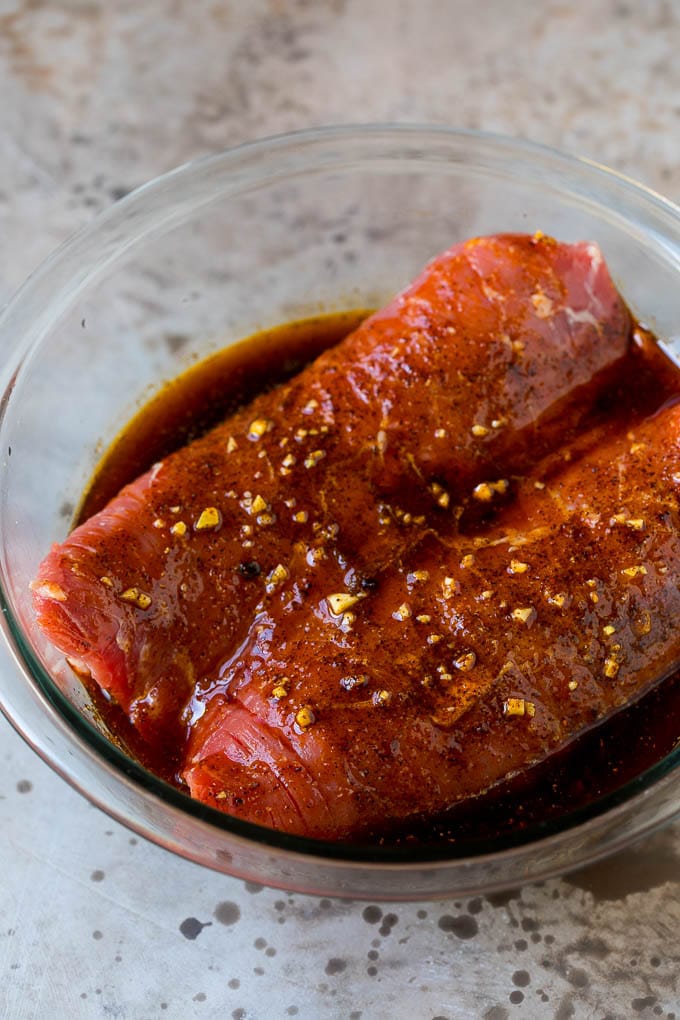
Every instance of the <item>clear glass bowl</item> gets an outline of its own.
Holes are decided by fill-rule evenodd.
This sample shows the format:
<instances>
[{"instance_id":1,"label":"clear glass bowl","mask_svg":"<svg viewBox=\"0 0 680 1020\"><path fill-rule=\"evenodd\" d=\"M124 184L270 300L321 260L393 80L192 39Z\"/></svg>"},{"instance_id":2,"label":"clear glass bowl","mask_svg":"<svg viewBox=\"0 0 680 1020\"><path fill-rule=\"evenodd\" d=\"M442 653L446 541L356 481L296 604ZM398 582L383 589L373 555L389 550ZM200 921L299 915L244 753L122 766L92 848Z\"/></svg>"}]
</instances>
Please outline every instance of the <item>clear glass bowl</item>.
<instances>
[{"instance_id":1,"label":"clear glass bowl","mask_svg":"<svg viewBox=\"0 0 680 1020\"><path fill-rule=\"evenodd\" d=\"M600 243L615 278L635 312L670 345L680 347L680 211L651 192L597 166L519 141L437 128L368 126L316 130L250 144L178 169L128 196L61 248L30 278L0 319L0 348L7 353L0 411L0 592L3 626L18 667L0 678L0 701L7 718L46 761L94 803L141 834L175 852L217 870L285 888L340 896L406 899L489 891L562 872L613 852L680 813L680 749L613 794L588 807L471 854L464 847L440 852L351 847L287 836L223 815L189 799L140 767L111 743L62 659L37 631L27 586L50 543L65 537L76 504L105 446L157 388L196 360L257 330L321 311L378 305L409 280L433 254L466 237L486 233L542 230L563 240L592 239Z\"/></svg>"}]
</instances>

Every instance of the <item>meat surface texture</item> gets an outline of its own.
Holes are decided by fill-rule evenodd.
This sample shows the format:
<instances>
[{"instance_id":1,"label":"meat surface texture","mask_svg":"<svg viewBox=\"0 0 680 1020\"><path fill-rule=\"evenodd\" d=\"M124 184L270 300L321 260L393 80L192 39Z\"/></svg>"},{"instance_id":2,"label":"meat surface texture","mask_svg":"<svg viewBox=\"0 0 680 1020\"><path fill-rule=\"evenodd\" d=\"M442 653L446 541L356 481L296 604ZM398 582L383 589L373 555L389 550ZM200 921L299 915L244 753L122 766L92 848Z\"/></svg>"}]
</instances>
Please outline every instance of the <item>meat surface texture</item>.
<instances>
[{"instance_id":1,"label":"meat surface texture","mask_svg":"<svg viewBox=\"0 0 680 1020\"><path fill-rule=\"evenodd\" d=\"M49 638L116 703L157 759L166 757L195 797L236 816L294 833L336 840L438 812L541 760L660 681L680 660L678 570L679 566L680 412L673 406L615 429L598 426L598 409L634 346L633 324L595 244L562 245L547 237L508 235L466 241L436 258L409 288L291 381L261 397L209 433L157 464L47 555L32 584L38 621Z\"/></svg>"}]
</instances>

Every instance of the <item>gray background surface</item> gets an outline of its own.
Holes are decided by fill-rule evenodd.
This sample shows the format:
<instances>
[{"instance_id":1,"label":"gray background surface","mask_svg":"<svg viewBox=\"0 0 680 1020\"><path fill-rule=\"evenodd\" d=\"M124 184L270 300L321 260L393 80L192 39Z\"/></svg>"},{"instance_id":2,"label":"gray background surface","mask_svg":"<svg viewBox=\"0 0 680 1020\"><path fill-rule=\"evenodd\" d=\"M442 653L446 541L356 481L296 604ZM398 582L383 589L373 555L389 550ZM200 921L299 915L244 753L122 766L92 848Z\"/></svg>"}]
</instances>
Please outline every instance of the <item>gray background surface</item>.
<instances>
[{"instance_id":1,"label":"gray background surface","mask_svg":"<svg viewBox=\"0 0 680 1020\"><path fill-rule=\"evenodd\" d=\"M672 0L541 2L502 0L295 0L213 0L116 0L0 0L0 303L61 240L131 188L185 160L259 136L324 123L381 120L434 122L521 135L610 165L679 201L680 195L680 4ZM6 1018L306 1018L557 1018L680 1018L680 827L671 828L617 858L565 878L501 896L403 906L350 904L260 889L198 868L136 838L71 792L0 720L0 1014Z\"/></svg>"}]
</instances>

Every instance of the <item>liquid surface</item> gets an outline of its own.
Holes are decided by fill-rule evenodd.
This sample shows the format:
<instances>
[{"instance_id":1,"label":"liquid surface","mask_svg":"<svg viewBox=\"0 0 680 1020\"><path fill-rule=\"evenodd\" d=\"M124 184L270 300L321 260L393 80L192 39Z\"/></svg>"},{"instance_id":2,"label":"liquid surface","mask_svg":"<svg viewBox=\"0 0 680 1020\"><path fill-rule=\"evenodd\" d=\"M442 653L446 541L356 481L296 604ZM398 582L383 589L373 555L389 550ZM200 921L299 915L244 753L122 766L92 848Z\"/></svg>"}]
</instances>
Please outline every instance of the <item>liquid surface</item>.
<instances>
[{"instance_id":1,"label":"liquid surface","mask_svg":"<svg viewBox=\"0 0 680 1020\"><path fill-rule=\"evenodd\" d=\"M135 479L153 464L203 433L261 393L292 377L324 350L338 343L351 332L370 314L369 310L359 309L296 321L257 334L204 359L164 385L156 396L144 406L119 435L105 454L76 514L74 526L83 522L100 510L128 483Z\"/></svg>"},{"instance_id":2,"label":"liquid surface","mask_svg":"<svg viewBox=\"0 0 680 1020\"><path fill-rule=\"evenodd\" d=\"M634 704L572 742L566 749L485 795L453 809L445 818L410 825L408 832L374 834L380 842L412 844L474 844L475 840L502 839L542 822L549 822L609 794L662 759L676 747L680 733L680 674L675 674ZM257 395L292 376L324 350L336 344L368 314L360 310L288 324L263 333L206 360L167 385L117 439L105 457L79 510L78 523L102 508L125 485L158 460L200 434ZM638 328L634 345L591 417L598 428L615 430L623 416L645 417L678 397L680 373L643 329ZM98 694L96 706L112 732L153 771L180 786L167 759L151 761L123 715ZM462 523L472 535L480 522L472 520Z\"/></svg>"}]
</instances>

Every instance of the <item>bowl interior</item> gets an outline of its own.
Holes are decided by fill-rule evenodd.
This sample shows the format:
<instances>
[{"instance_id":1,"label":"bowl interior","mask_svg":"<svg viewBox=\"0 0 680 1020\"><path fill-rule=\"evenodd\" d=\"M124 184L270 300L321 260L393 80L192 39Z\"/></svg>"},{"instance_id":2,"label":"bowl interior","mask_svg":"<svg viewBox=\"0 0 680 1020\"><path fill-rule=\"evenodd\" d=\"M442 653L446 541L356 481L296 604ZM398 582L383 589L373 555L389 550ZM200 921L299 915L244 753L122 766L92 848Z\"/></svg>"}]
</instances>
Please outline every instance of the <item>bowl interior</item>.
<instances>
[{"instance_id":1,"label":"bowl interior","mask_svg":"<svg viewBox=\"0 0 680 1020\"><path fill-rule=\"evenodd\" d=\"M318 131L256 144L181 169L128 197L57 253L24 287L0 321L0 344L12 352L6 372L0 429L0 580L8 631L20 669L0 697L6 713L45 757L101 806L171 849L214 867L285 885L360 895L428 895L461 888L487 888L569 867L607 851L679 810L680 799L663 780L679 764L673 755L612 800L536 832L515 847L488 846L471 858L454 851L431 863L374 849L369 854L270 833L195 805L126 759L108 740L82 689L58 654L35 627L27 586L50 543L67 535L76 505L105 447L153 392L196 360L263 328L324 311L376 306L409 281L429 258L458 240L485 233L540 230L566 241L589 239L600 243L615 280L634 311L675 352L680 354L680 216L657 197L595 167L522 143L465 133L409 128L367 128ZM393 868L409 871L407 886Z\"/></svg>"}]
</instances>

